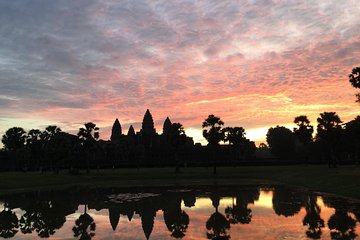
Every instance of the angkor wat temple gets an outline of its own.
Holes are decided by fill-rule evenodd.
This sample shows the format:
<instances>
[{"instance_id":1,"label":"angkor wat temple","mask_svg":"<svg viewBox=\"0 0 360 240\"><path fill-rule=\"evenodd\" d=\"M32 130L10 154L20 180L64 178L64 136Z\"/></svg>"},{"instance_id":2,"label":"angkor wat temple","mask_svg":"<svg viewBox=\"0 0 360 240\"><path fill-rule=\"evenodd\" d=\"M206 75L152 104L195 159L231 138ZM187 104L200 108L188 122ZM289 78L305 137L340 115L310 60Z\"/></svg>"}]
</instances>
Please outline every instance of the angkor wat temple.
<instances>
[{"instance_id":1,"label":"angkor wat temple","mask_svg":"<svg viewBox=\"0 0 360 240\"><path fill-rule=\"evenodd\" d=\"M180 146L176 147L169 141L169 132L172 125L170 118L168 116L164 121L163 126L163 130L161 134L157 133L152 116L148 108L144 115L140 131L136 132L132 124L129 128L126 135L123 132L120 121L117 118L113 124L110 141L106 141L100 140L97 145L101 147L101 153L98 152L94 154L95 159L92 160L91 167L95 167L94 164L104 167L140 166L168 166L179 165L184 166L189 165L196 166L213 165L215 161L216 163L228 165L245 158L248 160L254 156L252 154L240 153L229 145L219 145L216 149L212 149L206 146L202 146L199 144L194 144L193 138L185 136L185 140Z\"/></svg>"},{"instance_id":2,"label":"angkor wat temple","mask_svg":"<svg viewBox=\"0 0 360 240\"><path fill-rule=\"evenodd\" d=\"M110 140L103 140L95 141L85 147L81 143L78 136L60 131L49 145L40 145L40 149L32 148L26 145L18 151L6 152L0 156L2 163L0 170L43 170L52 169L56 171L60 169L82 169L132 167L175 166L179 167L184 166L236 165L240 163L250 162L254 160L255 145L251 148L240 148L233 145L202 146L194 143L193 139L183 134L174 134L174 125L168 117L164 120L162 134L157 133L151 113L148 109L144 115L140 131L136 132L132 124L128 129L127 134L123 134L122 127L120 122L117 118L113 125ZM174 144L174 139L177 139L178 144Z\"/></svg>"},{"instance_id":3,"label":"angkor wat temple","mask_svg":"<svg viewBox=\"0 0 360 240\"><path fill-rule=\"evenodd\" d=\"M120 142L125 141L129 144L136 145L141 145L147 150L151 148L161 147L165 147L169 145L168 138L169 131L172 125L171 121L168 116L164 122L163 126L163 130L162 134L158 134L154 126L154 122L151 114L148 108L144 115L142 123L142 127L139 132L134 133L136 132L131 124L126 135L122 134L122 128L119 120L117 118L113 125L111 135L111 142ZM186 137L186 141L185 146L193 146L194 144L192 137Z\"/></svg>"},{"instance_id":4,"label":"angkor wat temple","mask_svg":"<svg viewBox=\"0 0 360 240\"><path fill-rule=\"evenodd\" d=\"M174 161L174 148L169 141L169 131L172 124L170 119L168 116L164 121L162 134L157 133L152 116L148 108L144 115L140 131L136 132L131 124L126 135L123 133L120 121L116 119L113 125L111 133L110 141L99 141L99 143L106 154L105 161L107 166L113 165L113 167L122 166L132 166L137 165L141 166L166 165L172 165ZM190 137L186 137L184 143L178 151L182 153L187 150L190 151L194 148L194 140ZM100 165L104 166L104 162Z\"/></svg>"}]
</instances>

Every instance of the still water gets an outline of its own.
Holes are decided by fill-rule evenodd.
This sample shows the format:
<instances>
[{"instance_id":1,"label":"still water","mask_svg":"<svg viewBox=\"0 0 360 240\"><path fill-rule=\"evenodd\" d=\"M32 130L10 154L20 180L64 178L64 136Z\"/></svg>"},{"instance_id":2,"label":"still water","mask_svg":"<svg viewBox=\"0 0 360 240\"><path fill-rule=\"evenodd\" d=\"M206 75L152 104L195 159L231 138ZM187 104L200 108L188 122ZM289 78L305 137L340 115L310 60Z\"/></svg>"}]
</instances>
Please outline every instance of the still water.
<instances>
[{"instance_id":1,"label":"still water","mask_svg":"<svg viewBox=\"0 0 360 240\"><path fill-rule=\"evenodd\" d=\"M210 186L194 189L190 188L124 189L72 189L65 191L54 191L26 193L4 196L0 196L0 238L21 239L37 239L41 238L60 239L201 239L357 239L360 232L359 222L360 218L360 202L335 196L316 193L302 189L295 189L284 186L255 186Z\"/></svg>"}]
</instances>

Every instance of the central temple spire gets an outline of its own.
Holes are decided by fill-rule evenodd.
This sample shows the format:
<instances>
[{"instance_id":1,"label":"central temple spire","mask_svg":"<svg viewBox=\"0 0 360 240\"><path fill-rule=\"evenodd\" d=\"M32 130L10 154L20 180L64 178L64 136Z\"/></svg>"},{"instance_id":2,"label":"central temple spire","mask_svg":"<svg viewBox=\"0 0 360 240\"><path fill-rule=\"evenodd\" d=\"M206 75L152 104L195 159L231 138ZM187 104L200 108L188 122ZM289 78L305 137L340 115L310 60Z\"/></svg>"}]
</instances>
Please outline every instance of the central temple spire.
<instances>
[{"instance_id":1,"label":"central temple spire","mask_svg":"<svg viewBox=\"0 0 360 240\"><path fill-rule=\"evenodd\" d=\"M142 130L141 130L143 134L152 135L156 133L156 131L154 127L154 122L151 114L149 110L148 108L144 116L142 124Z\"/></svg>"},{"instance_id":2,"label":"central temple spire","mask_svg":"<svg viewBox=\"0 0 360 240\"><path fill-rule=\"evenodd\" d=\"M121 139L122 131L121 125L118 119L116 118L115 122L114 123L112 128L111 141L117 141Z\"/></svg>"}]
</instances>

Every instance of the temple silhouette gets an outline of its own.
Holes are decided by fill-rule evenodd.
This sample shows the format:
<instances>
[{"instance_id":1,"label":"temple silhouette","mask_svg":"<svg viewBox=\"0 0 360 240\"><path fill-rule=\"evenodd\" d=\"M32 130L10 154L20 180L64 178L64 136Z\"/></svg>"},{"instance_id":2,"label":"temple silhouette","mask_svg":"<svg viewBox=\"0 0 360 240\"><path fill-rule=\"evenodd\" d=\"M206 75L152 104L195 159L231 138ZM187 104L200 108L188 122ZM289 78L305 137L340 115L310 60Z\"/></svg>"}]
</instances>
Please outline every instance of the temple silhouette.
<instances>
[{"instance_id":1,"label":"temple silhouette","mask_svg":"<svg viewBox=\"0 0 360 240\"><path fill-rule=\"evenodd\" d=\"M141 129L137 132L131 124L127 132L122 128L121 122L117 117L114 121L111 131L111 135L109 140L98 140L99 134L97 128L93 134L97 134L96 139L92 137L89 141L85 142L79 136L60 131L53 136L51 140L37 137L32 144L28 142L16 150L0 151L0 160L4 163L0 165L0 171L18 170L25 171L45 171L52 170L57 172L61 169L69 169L70 173L74 174L78 174L80 169L86 169L90 173L90 169L132 167L151 167L176 166L176 173L181 167L194 166L232 166L240 164L253 164L257 157L255 156L256 148L255 143L248 140L239 145L227 144L211 145L203 146L199 143L195 144L192 138L186 135L180 123L172 123L169 117L164 120L163 125L162 133L158 133L155 128L153 118L149 109L147 109L142 119ZM56 126L48 126L56 129Z\"/></svg>"},{"instance_id":2,"label":"temple silhouette","mask_svg":"<svg viewBox=\"0 0 360 240\"><path fill-rule=\"evenodd\" d=\"M174 148L171 143L169 136L172 123L168 116L164 121L162 134L157 133L156 129L155 129L152 115L149 109L147 109L143 117L141 128L137 133L131 124L126 134L123 134L123 130L120 122L118 118L116 118L113 124L111 132L111 136L109 141L100 140L97 145L100 146L100 149L95 149L94 155L98 155L104 152L105 158L101 161L105 161L105 166L111 167L110 166L116 167L126 165L130 165L132 166L136 164L140 166L147 165L154 165L171 164L173 162L174 154ZM190 137L186 136L184 142L181 147L180 151L182 154L191 150L194 146L194 140ZM104 162L100 165L104 166Z\"/></svg>"},{"instance_id":3,"label":"temple silhouette","mask_svg":"<svg viewBox=\"0 0 360 240\"><path fill-rule=\"evenodd\" d=\"M168 137L169 133L172 123L169 117L166 118L163 124L163 134L158 134L154 126L154 122L152 116L149 109L147 109L144 115L142 123L142 127L139 132L134 133L136 132L131 124L126 135L122 134L122 127L117 117L112 128L110 140L114 143L125 143L137 146L141 145L147 150L151 148L165 146L165 147L169 145ZM185 146L193 146L195 141L190 137L186 137Z\"/></svg>"}]
</instances>

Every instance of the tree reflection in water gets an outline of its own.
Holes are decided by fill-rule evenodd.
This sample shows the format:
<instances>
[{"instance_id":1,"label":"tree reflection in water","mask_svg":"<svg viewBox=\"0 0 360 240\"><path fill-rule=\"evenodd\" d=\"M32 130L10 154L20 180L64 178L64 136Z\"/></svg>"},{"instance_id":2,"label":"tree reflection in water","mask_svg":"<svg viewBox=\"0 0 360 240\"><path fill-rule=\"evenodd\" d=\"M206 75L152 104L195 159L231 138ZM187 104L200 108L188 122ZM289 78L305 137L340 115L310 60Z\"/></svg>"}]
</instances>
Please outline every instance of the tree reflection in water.
<instances>
[{"instance_id":1,"label":"tree reflection in water","mask_svg":"<svg viewBox=\"0 0 360 240\"><path fill-rule=\"evenodd\" d=\"M346 211L339 210L335 210L335 213L332 215L328 221L328 225L330 230L331 230L331 235L332 239L346 240L351 239L355 239L357 235L355 232L356 220L351 217Z\"/></svg>"},{"instance_id":2,"label":"tree reflection in water","mask_svg":"<svg viewBox=\"0 0 360 240\"><path fill-rule=\"evenodd\" d=\"M229 236L228 231L230 228L230 224L229 222L224 215L218 212L218 209L220 201L220 197L217 193L213 193L209 196L215 209L215 211L206 222L207 236L208 239L214 239L212 240L219 239L230 239L230 234Z\"/></svg>"},{"instance_id":3,"label":"tree reflection in water","mask_svg":"<svg viewBox=\"0 0 360 240\"><path fill-rule=\"evenodd\" d=\"M282 187L275 187L273 191L273 198L272 200L274 212L278 215L281 216L281 215L287 217L293 216L298 213L299 213L300 209L304 206L304 204L306 197L304 193L300 191L294 191L294 190L287 187L280 186Z\"/></svg>"},{"instance_id":4,"label":"tree reflection in water","mask_svg":"<svg viewBox=\"0 0 360 240\"><path fill-rule=\"evenodd\" d=\"M63 226L68 215L76 212L79 205L84 205L84 212L75 221L69 229L71 235L78 239L90 240L94 237L96 228L95 219L86 212L89 208L97 211L108 209L109 224L115 232L123 234L123 229L118 231L121 215L127 216L130 222L134 216L141 219L141 225L145 238L149 240L154 228L155 221L161 222L162 218L156 218L157 211L163 211L163 222L170 233L160 236L159 233L155 233L157 238L166 238L167 234L174 238L194 237L194 228L199 228L199 216L209 216L205 224L206 238L211 239L230 239L230 235L238 236L238 231L230 234L231 224L246 224L246 228L253 230L258 227L253 224L253 211L249 205L259 199L259 187L231 187L213 189L206 188L202 191L164 191L155 193L119 193L105 189L94 191L90 190L74 191L70 195L66 192L39 192L6 197L0 200L6 203L4 209L0 213L0 238L23 238L22 234L37 234L28 238L50 238ZM336 210L325 222L321 217L321 209L317 202L317 195L311 192L301 191L280 186L274 188L272 201L275 214L287 217L295 215L303 207L306 213L302 220L305 230L303 236L312 239L318 239L323 238L325 233L330 234L332 239L353 239L357 238L356 229L356 223L359 216L360 202L351 203L344 199L327 195L322 196L325 205ZM189 209L196 205L196 196L210 198L215 211L211 213ZM218 207L222 198L233 199L232 203L225 207L225 212ZM189 211L182 209L182 200ZM195 217L195 221L190 223L190 217ZM294 221L299 218L289 218L288 221ZM205 234L201 229L197 229L200 234ZM240 228L233 226L233 231ZM200 210L203 203L199 202ZM192 232L188 232L191 225ZM282 231L289 231L285 227Z\"/></svg>"},{"instance_id":5,"label":"tree reflection in water","mask_svg":"<svg viewBox=\"0 0 360 240\"><path fill-rule=\"evenodd\" d=\"M181 209L181 200L180 196L175 196L168 199L166 197L165 200L166 200L163 208L164 214L164 220L168 230L171 232L171 236L175 238L183 238L188 227L189 221L189 217L187 213Z\"/></svg>"},{"instance_id":6,"label":"tree reflection in water","mask_svg":"<svg viewBox=\"0 0 360 240\"><path fill-rule=\"evenodd\" d=\"M306 214L303 220L303 225L308 227L307 231L306 229L306 234L308 238L316 239L320 239L322 234L322 228L324 228L324 221L320 216L320 212L321 210L317 203L317 196L311 193L309 193L307 200L305 204Z\"/></svg>"},{"instance_id":7,"label":"tree reflection in water","mask_svg":"<svg viewBox=\"0 0 360 240\"><path fill-rule=\"evenodd\" d=\"M47 238L54 234L55 234L56 230L61 228L65 222L67 213L64 204L60 204L59 201L54 202L49 200L45 201L39 200L32 203L25 207L26 212L22 215L19 222L20 228L22 233L27 234L31 233L35 230L40 238Z\"/></svg>"},{"instance_id":8,"label":"tree reflection in water","mask_svg":"<svg viewBox=\"0 0 360 240\"><path fill-rule=\"evenodd\" d=\"M15 213L5 207L3 208L5 209L1 212L0 213L0 237L5 238L11 238L15 236L18 231L18 219Z\"/></svg>"},{"instance_id":9,"label":"tree reflection in water","mask_svg":"<svg viewBox=\"0 0 360 240\"><path fill-rule=\"evenodd\" d=\"M78 219L75 222L75 226L73 227L74 237L79 237L80 240L89 240L93 237L95 236L96 225L93 218L86 212L87 208L87 205L85 205L84 208L84 214L80 215Z\"/></svg>"},{"instance_id":10,"label":"tree reflection in water","mask_svg":"<svg viewBox=\"0 0 360 240\"><path fill-rule=\"evenodd\" d=\"M349 209L350 203L346 200L331 196L324 196L323 199L325 204L330 207L335 208L335 213L331 215L328 221L328 226L331 231L331 238L338 240L346 240L355 239L358 235L355 233L356 221L349 213Z\"/></svg>"},{"instance_id":11,"label":"tree reflection in water","mask_svg":"<svg viewBox=\"0 0 360 240\"><path fill-rule=\"evenodd\" d=\"M236 198L236 205L234 202L234 198L232 198L233 202L231 206L226 207L225 211L226 217L230 223L231 224L239 224L237 223L245 224L249 224L251 221L252 215L252 211L249 207L248 209L248 204L253 203L254 203L254 201L259 199L260 192L257 188L249 189L251 188L244 190L240 190Z\"/></svg>"}]
</instances>

